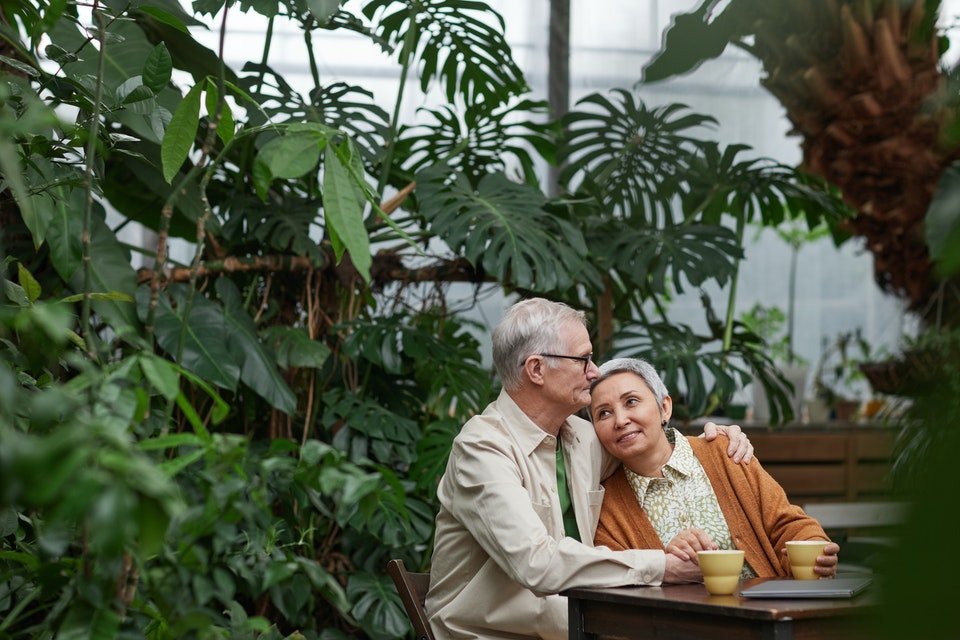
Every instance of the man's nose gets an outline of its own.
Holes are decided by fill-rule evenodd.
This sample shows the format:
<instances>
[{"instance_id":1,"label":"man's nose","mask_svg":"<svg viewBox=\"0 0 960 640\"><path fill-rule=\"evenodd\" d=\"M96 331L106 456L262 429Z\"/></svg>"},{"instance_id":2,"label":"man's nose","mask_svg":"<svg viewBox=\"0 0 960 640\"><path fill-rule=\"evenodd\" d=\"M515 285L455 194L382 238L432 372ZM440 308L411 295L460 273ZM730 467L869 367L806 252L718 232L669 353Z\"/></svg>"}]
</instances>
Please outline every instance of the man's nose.
<instances>
[{"instance_id":1,"label":"man's nose","mask_svg":"<svg viewBox=\"0 0 960 640\"><path fill-rule=\"evenodd\" d=\"M586 371L587 379L592 381L598 378L600 374L598 365L591 360L588 362Z\"/></svg>"}]
</instances>

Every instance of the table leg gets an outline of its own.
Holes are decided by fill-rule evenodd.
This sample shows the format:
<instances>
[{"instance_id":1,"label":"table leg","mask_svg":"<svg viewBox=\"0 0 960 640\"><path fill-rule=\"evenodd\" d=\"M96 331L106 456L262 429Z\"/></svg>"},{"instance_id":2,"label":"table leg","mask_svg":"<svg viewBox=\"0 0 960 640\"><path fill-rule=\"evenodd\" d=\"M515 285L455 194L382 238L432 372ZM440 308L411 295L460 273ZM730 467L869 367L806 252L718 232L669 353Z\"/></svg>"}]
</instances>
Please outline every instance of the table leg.
<instances>
[{"instance_id":1,"label":"table leg","mask_svg":"<svg viewBox=\"0 0 960 640\"><path fill-rule=\"evenodd\" d=\"M568 636L569 640L593 640L596 636L593 634L588 634L585 630L584 625L583 614L580 600L573 598L568 598L568 628L569 626Z\"/></svg>"}]
</instances>

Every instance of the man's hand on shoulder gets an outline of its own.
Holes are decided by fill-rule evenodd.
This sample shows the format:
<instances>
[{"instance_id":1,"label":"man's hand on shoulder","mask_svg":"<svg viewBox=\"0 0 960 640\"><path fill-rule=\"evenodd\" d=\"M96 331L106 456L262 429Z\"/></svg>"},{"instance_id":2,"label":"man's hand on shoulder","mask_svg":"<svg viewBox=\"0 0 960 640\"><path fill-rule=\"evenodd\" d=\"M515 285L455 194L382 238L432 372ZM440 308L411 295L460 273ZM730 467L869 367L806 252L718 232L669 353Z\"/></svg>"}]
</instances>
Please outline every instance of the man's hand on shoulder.
<instances>
[{"instance_id":1,"label":"man's hand on shoulder","mask_svg":"<svg viewBox=\"0 0 960 640\"><path fill-rule=\"evenodd\" d=\"M704 433L700 435L708 441L714 440L718 434L722 434L726 436L729 441L727 449L728 456L732 458L734 462L745 464L749 464L753 457L754 448L749 439L743 432L739 425L718 425L712 422L707 422L704 426Z\"/></svg>"}]
</instances>

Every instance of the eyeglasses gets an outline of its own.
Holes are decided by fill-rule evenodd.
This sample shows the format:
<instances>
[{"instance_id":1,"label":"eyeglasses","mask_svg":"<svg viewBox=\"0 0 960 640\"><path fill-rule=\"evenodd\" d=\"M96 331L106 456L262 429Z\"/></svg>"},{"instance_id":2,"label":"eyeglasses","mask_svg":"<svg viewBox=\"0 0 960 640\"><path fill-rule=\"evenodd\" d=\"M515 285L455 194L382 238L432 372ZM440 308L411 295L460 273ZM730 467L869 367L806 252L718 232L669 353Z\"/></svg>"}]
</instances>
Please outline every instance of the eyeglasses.
<instances>
[{"instance_id":1,"label":"eyeglasses","mask_svg":"<svg viewBox=\"0 0 960 640\"><path fill-rule=\"evenodd\" d=\"M583 362L583 372L586 373L593 356L593 352L585 356L579 356L545 353L541 353L538 355L545 357L550 357L574 360Z\"/></svg>"}]
</instances>

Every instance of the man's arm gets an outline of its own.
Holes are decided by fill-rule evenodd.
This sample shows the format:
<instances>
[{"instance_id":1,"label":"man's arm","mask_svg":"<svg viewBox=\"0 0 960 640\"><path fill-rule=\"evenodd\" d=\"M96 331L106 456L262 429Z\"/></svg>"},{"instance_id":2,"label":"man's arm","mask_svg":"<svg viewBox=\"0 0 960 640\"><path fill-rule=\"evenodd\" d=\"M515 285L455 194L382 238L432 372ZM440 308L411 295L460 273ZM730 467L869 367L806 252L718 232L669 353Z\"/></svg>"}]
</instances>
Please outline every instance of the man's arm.
<instances>
[{"instance_id":1,"label":"man's arm","mask_svg":"<svg viewBox=\"0 0 960 640\"><path fill-rule=\"evenodd\" d=\"M635 584L659 584L663 577L665 557L661 550L633 550L616 552L605 548L593 548L566 537L552 538L537 510L549 519L553 514L553 503L533 505L530 488L523 485L521 472L511 454L484 444L459 442L452 453L447 472L450 477L440 496L444 506L468 529L476 541L510 578L539 595L553 593L578 586L621 586Z\"/></svg>"}]
</instances>

